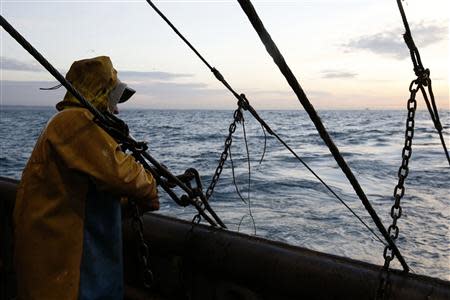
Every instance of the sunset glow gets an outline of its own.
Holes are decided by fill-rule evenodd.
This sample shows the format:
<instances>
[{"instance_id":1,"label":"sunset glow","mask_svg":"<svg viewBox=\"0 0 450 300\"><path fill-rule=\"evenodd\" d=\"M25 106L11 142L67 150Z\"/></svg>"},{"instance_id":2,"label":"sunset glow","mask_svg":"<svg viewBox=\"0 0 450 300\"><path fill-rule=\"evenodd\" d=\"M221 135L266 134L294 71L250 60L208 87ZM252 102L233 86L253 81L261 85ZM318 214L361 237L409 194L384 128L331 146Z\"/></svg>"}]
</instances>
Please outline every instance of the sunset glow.
<instances>
[{"instance_id":1,"label":"sunset glow","mask_svg":"<svg viewBox=\"0 0 450 300\"><path fill-rule=\"evenodd\" d=\"M101 55L110 56L124 81L128 81L138 91L133 102L127 103L128 107L204 109L233 108L236 102L201 62L151 9L145 1L2 1L1 14L39 50L56 67L64 73L74 60ZM414 78L411 61L402 37L404 30L395 0L371 1L367 0L325 1L299 1L253 1L260 16L313 104L322 109L376 108L381 109L404 108L407 99L409 82ZM212 65L216 67L238 91L245 93L256 108L267 109L299 109L299 103L265 49L236 1L154 1L160 8L199 50ZM442 109L449 109L448 44L449 3L444 0L423 1L409 0L404 2L414 38L421 53L424 66L430 69L438 105ZM1 57L2 105L54 105L65 91L40 93L36 87L52 85L55 80L2 29ZM421 100L418 108L426 108Z\"/></svg>"}]
</instances>

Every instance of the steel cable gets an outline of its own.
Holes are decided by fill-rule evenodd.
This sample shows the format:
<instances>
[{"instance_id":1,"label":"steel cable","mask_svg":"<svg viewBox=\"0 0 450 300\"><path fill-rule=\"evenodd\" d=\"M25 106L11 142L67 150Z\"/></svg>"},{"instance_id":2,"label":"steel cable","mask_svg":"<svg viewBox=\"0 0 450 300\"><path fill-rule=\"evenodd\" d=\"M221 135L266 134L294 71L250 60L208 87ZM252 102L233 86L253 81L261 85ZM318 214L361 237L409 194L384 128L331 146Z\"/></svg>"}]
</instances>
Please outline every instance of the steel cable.
<instances>
[{"instance_id":1,"label":"steel cable","mask_svg":"<svg viewBox=\"0 0 450 300\"><path fill-rule=\"evenodd\" d=\"M449 164L450 166L450 156L446 146L445 140L443 136L442 127L439 116L439 113L436 105L435 100L434 94L432 88L432 82L430 76L430 70L424 68L422 62L419 51L414 42L411 32L408 20L402 4L402 0L396 0L400 13L405 30L403 37L406 44L410 52L411 59L413 64L414 71L416 75L418 80L420 80L422 85L427 87L427 91L425 88L421 87L421 91L429 112L432 120L437 131L439 135L442 146Z\"/></svg>"},{"instance_id":2,"label":"steel cable","mask_svg":"<svg viewBox=\"0 0 450 300\"><path fill-rule=\"evenodd\" d=\"M332 155L352 186L364 206L384 238L392 249L406 273L409 269L407 264L396 245L389 235L381 220L372 206L355 176L331 138L328 133L320 118L301 87L297 79L287 64L284 58L259 17L250 0L238 0L239 3L261 40L270 56L271 56L281 72L296 95L298 99L308 114L322 139L328 147Z\"/></svg>"}]
</instances>

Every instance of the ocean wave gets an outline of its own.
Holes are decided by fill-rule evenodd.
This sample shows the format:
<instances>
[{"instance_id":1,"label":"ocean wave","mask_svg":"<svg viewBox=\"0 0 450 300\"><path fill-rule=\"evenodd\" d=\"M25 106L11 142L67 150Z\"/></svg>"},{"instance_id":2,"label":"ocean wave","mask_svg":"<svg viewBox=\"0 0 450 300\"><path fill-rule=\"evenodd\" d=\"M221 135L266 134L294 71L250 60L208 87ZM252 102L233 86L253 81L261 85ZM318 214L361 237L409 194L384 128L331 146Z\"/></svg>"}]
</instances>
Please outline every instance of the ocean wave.
<instances>
[{"instance_id":1,"label":"ocean wave","mask_svg":"<svg viewBox=\"0 0 450 300\"><path fill-rule=\"evenodd\" d=\"M251 160L250 202L255 220L258 235L321 251L381 264L382 248L359 222L273 137L268 135L264 161L259 165L265 138L259 125L246 115L247 134ZM400 231L399 245L416 272L444 278L450 271L448 264L448 215L450 175L439 140L426 112L418 111L409 176L406 181L406 194L402 200L403 214L399 221ZM385 224L390 223L390 211L404 141L405 115L404 111L320 111L321 116L344 157L352 169ZM208 187L222 151L232 117L232 111L168 111L124 111L121 115L129 124L131 131L137 140L148 140L152 155L166 164L177 175L190 167L196 167L202 176L204 188ZM300 111L264 111L260 114L282 138L360 215L375 229L361 203L305 113ZM10 109L2 111L1 130L0 176L19 178L36 140L55 109L31 110ZM248 216L248 203L244 203L237 195L228 159L210 203L233 230L237 230L240 220L244 218L239 231L253 233L253 225ZM233 136L232 156L234 162L236 183L247 202L248 175L245 145L241 125ZM161 191L161 213L189 220L196 213L192 207L180 208ZM450 112L440 114L443 122L450 119ZM447 141L449 124L444 124L445 132Z\"/></svg>"}]
</instances>

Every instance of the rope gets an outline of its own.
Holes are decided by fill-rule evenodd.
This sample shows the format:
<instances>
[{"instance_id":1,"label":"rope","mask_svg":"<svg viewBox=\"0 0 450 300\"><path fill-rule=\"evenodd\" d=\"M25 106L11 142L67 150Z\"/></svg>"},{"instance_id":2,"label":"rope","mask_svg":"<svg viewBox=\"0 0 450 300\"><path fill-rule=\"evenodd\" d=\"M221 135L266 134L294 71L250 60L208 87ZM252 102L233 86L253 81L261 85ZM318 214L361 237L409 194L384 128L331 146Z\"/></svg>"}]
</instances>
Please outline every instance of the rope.
<instances>
[{"instance_id":1,"label":"rope","mask_svg":"<svg viewBox=\"0 0 450 300\"><path fill-rule=\"evenodd\" d=\"M420 88L432 120L437 131L439 135L442 146L449 164L450 166L450 156L446 146L442 131L443 129L440 121L439 114L435 101L434 94L432 88L432 82L430 78L430 70L424 68L422 62L419 51L414 42L409 25L402 3L402 0L397 0L397 4L401 15L403 24L405 28L405 32L403 36L406 44L409 50L415 73L419 80L421 81L422 85L427 87L427 90L423 87Z\"/></svg>"},{"instance_id":2,"label":"rope","mask_svg":"<svg viewBox=\"0 0 450 300\"><path fill-rule=\"evenodd\" d=\"M329 191L369 230L375 237L379 241L384 244L382 240L338 195L333 191L331 187L326 184L307 164L304 160L303 161L292 148L277 134L269 126L259 115L246 98L244 94L238 94L229 84L218 70L210 65L206 60L184 36L180 32L160 10L155 6L151 0L146 0L147 2L155 11L172 29L206 65L214 75L238 100L239 105L244 109L250 112L253 116L269 134L273 135L282 145L314 175L326 188ZM378 227L380 223L383 230L387 233L381 222L375 212L366 198L365 199L366 203L365 205ZM337 149L319 119L319 121L323 128L322 132L326 134L336 150ZM398 250L394 244L394 247L399 256L401 256ZM388 241L389 237L386 237L382 230L380 230ZM372 215L376 215L376 220ZM314 110L310 104L308 105ZM363 191L359 186L359 190ZM275 49L278 50L275 45Z\"/></svg>"},{"instance_id":3,"label":"rope","mask_svg":"<svg viewBox=\"0 0 450 300\"><path fill-rule=\"evenodd\" d=\"M366 209L372 218L377 227L393 250L405 271L409 270L408 266L397 247L390 237L386 229L366 196L359 183L329 135L320 118L301 87L295 76L290 69L276 45L262 23L250 0L238 0L241 7L246 14L249 20L258 34L267 51L272 57L275 63L278 67L295 93L314 124L321 137L329 149L338 164L344 173Z\"/></svg>"}]
</instances>

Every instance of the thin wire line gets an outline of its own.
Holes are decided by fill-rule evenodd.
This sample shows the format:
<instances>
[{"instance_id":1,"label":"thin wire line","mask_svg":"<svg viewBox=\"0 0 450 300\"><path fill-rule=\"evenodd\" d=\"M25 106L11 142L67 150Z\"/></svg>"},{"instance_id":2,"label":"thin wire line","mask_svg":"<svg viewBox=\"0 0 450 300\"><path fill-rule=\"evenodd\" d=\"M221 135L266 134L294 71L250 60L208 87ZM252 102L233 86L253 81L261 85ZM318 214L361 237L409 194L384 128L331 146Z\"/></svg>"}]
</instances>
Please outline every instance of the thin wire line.
<instances>
[{"instance_id":1,"label":"thin wire line","mask_svg":"<svg viewBox=\"0 0 450 300\"><path fill-rule=\"evenodd\" d=\"M256 236L256 225L255 220L252 213L251 206L250 192L251 190L251 169L250 154L249 150L247 137L244 118L242 121L244 139L245 143L247 157L248 169L248 204L249 216L251 217L254 229L254 233Z\"/></svg>"}]
</instances>

